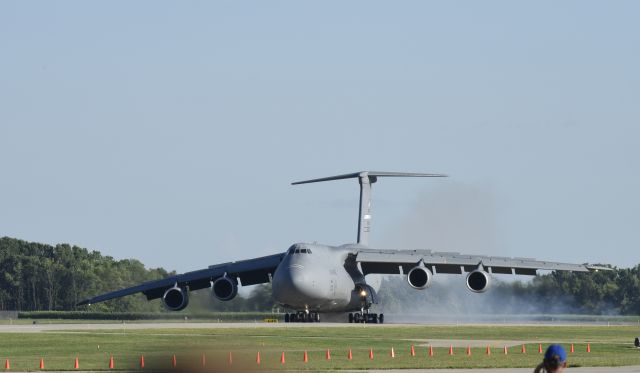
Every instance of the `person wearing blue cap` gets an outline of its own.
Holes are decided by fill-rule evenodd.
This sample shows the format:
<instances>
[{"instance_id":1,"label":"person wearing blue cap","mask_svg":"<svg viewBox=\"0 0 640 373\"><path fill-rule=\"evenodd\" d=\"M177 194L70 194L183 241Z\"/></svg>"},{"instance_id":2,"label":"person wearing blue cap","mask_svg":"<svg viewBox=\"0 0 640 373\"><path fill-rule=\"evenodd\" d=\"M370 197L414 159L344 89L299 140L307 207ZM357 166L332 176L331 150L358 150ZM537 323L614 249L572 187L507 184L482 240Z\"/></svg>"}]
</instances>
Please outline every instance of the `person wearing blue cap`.
<instances>
[{"instance_id":1,"label":"person wearing blue cap","mask_svg":"<svg viewBox=\"0 0 640 373\"><path fill-rule=\"evenodd\" d=\"M545 353L543 361L535 368L534 373L540 373L544 372L549 373L559 373L563 372L567 365L567 354L564 348L560 345L556 344L551 344L547 349Z\"/></svg>"}]
</instances>

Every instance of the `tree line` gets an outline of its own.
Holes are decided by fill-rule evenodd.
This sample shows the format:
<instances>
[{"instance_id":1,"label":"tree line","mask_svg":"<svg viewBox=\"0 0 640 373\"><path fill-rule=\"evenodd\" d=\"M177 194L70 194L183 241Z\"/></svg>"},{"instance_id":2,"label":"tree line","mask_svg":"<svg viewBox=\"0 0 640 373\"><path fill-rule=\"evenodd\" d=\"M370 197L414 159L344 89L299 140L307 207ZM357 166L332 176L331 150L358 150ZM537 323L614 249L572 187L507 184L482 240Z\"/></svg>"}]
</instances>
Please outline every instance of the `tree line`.
<instances>
[{"instance_id":1,"label":"tree line","mask_svg":"<svg viewBox=\"0 0 640 373\"><path fill-rule=\"evenodd\" d=\"M422 291L409 288L403 276L384 276L379 292L381 312L450 313L454 312L469 313L566 313L640 315L640 265L635 267L588 273L553 272L537 276L529 281L496 281L486 294L473 294L464 288L464 276L436 276L432 287ZM0 310L36 311L43 310L55 311L88 310L87 306L77 307L79 301L88 297L175 274L162 268L146 268L140 261L132 259L118 260L95 251L67 244L49 245L2 237L0 241ZM269 311L278 307L272 297L270 284L255 286L250 293L243 293L230 302L217 301L205 290L192 292L191 303L185 312L218 311ZM139 294L93 305L90 311L117 312L148 312L165 311L159 300L148 302L143 295Z\"/></svg>"},{"instance_id":2,"label":"tree line","mask_svg":"<svg viewBox=\"0 0 640 373\"><path fill-rule=\"evenodd\" d=\"M142 282L166 277L172 273L160 268L147 270L142 263L134 259L116 260L109 256L102 256L100 252L66 244L51 245L29 242L2 236L0 240L0 310L34 311L41 310L77 310L76 303L85 298ZM120 311L124 312L161 310L161 306L156 302L147 302L143 295L126 297L92 306L94 311Z\"/></svg>"}]
</instances>

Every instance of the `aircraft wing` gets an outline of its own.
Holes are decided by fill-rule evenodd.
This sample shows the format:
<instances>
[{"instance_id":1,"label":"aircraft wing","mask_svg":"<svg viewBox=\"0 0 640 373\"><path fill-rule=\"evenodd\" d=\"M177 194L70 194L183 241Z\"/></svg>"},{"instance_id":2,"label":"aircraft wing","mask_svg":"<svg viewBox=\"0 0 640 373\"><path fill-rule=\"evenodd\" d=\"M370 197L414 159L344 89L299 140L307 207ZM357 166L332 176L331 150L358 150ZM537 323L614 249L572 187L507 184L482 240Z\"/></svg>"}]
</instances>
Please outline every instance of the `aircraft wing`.
<instances>
[{"instance_id":1,"label":"aircraft wing","mask_svg":"<svg viewBox=\"0 0 640 373\"><path fill-rule=\"evenodd\" d=\"M149 301L150 300L162 297L165 291L175 285L182 287L188 287L189 291L210 287L211 282L226 274L229 277L238 279L241 285L245 286L269 282L273 273L281 261L285 254L282 253L258 258L209 266L205 269L184 273L158 280L146 282L135 286L100 295L81 301L78 305L92 304L109 300L137 293L144 293Z\"/></svg>"},{"instance_id":2,"label":"aircraft wing","mask_svg":"<svg viewBox=\"0 0 640 373\"><path fill-rule=\"evenodd\" d=\"M480 263L487 272L499 274L536 275L538 270L551 270L581 272L587 272L611 269L606 267L593 266L585 264L575 264L541 261L529 258L518 258L472 255L466 255L450 252L434 252L430 250L389 250L359 249L356 254L356 262L360 263L363 274L405 274L422 261L426 267L431 269L433 273L458 274L475 270Z\"/></svg>"}]
</instances>

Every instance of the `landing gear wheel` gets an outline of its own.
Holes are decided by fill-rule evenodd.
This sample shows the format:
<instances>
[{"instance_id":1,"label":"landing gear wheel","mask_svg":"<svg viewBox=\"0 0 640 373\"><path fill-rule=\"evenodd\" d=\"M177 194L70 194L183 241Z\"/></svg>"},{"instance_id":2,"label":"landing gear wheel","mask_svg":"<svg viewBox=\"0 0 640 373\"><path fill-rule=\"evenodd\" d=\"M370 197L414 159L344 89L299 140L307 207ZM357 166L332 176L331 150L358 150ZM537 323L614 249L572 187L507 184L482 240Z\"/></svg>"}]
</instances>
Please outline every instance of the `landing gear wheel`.
<instances>
[{"instance_id":1,"label":"landing gear wheel","mask_svg":"<svg viewBox=\"0 0 640 373\"><path fill-rule=\"evenodd\" d=\"M353 323L354 321L354 317L353 313L349 313L348 316L349 323Z\"/></svg>"},{"instance_id":2,"label":"landing gear wheel","mask_svg":"<svg viewBox=\"0 0 640 373\"><path fill-rule=\"evenodd\" d=\"M287 312L284 316L284 321L285 323L289 323L290 321L290 316Z\"/></svg>"},{"instance_id":3,"label":"landing gear wheel","mask_svg":"<svg viewBox=\"0 0 640 373\"><path fill-rule=\"evenodd\" d=\"M314 321L316 322L320 322L320 315L319 313L315 313L314 316Z\"/></svg>"},{"instance_id":4,"label":"landing gear wheel","mask_svg":"<svg viewBox=\"0 0 640 373\"><path fill-rule=\"evenodd\" d=\"M383 324L384 322L384 314L380 313L382 314L379 314L378 319L380 324Z\"/></svg>"},{"instance_id":5,"label":"landing gear wheel","mask_svg":"<svg viewBox=\"0 0 640 373\"><path fill-rule=\"evenodd\" d=\"M361 321L361 317L359 313L355 313L353 316L353 322L356 323L360 323Z\"/></svg>"},{"instance_id":6,"label":"landing gear wheel","mask_svg":"<svg viewBox=\"0 0 640 373\"><path fill-rule=\"evenodd\" d=\"M300 322L307 322L308 314L304 312L298 312L297 315L297 321Z\"/></svg>"}]
</instances>

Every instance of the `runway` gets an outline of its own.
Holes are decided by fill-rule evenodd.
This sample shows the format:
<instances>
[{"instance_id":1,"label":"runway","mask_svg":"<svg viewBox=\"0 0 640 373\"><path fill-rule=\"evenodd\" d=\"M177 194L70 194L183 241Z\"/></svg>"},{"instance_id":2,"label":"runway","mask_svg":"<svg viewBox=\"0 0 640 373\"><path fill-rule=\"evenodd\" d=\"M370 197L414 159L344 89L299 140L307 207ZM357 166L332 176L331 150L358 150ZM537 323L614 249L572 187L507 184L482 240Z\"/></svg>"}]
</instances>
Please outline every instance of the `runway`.
<instances>
[{"instance_id":1,"label":"runway","mask_svg":"<svg viewBox=\"0 0 640 373\"><path fill-rule=\"evenodd\" d=\"M33 324L0 325L0 333L33 333L49 331L70 331L93 330L124 330L157 329L220 329L225 328L229 329L234 328L298 328L302 327L306 328L311 327L353 327L353 324L343 323L287 323L241 322L237 323L185 322L174 322L128 323L89 323ZM364 324L355 326L356 327L383 327L402 326L406 324L385 324L381 325Z\"/></svg>"},{"instance_id":2,"label":"runway","mask_svg":"<svg viewBox=\"0 0 640 373\"><path fill-rule=\"evenodd\" d=\"M531 368L511 368L501 369L497 368L487 369L402 369L380 370L369 370L368 373L491 373L495 372L502 373L533 373L534 367ZM575 373L640 373L640 366L629 366L627 367L586 367L568 368L564 371Z\"/></svg>"},{"instance_id":3,"label":"runway","mask_svg":"<svg viewBox=\"0 0 640 373\"><path fill-rule=\"evenodd\" d=\"M408 323L364 324L334 323L329 322L313 323L267 323L260 321L254 322L136 322L83 323L65 323L51 324L47 323L25 324L0 324L0 333L25 333L49 331L105 330L124 329L136 330L143 329L198 329L243 328L301 328L318 327L323 328L327 327L352 328L384 328L426 326L435 326L422 324ZM437 324L437 326L493 326L543 326L536 323L529 324L525 323L511 324L470 324ZM552 324L556 326L576 326L576 324ZM588 325L592 327L608 327L608 325ZM525 343L529 341L510 341L516 344ZM477 346L486 346L485 341L476 341L483 342ZM446 347L452 342L456 340L447 340ZM461 341L466 347L469 340ZM438 344L433 347L444 347ZM422 339L415 342L424 342Z\"/></svg>"}]
</instances>

